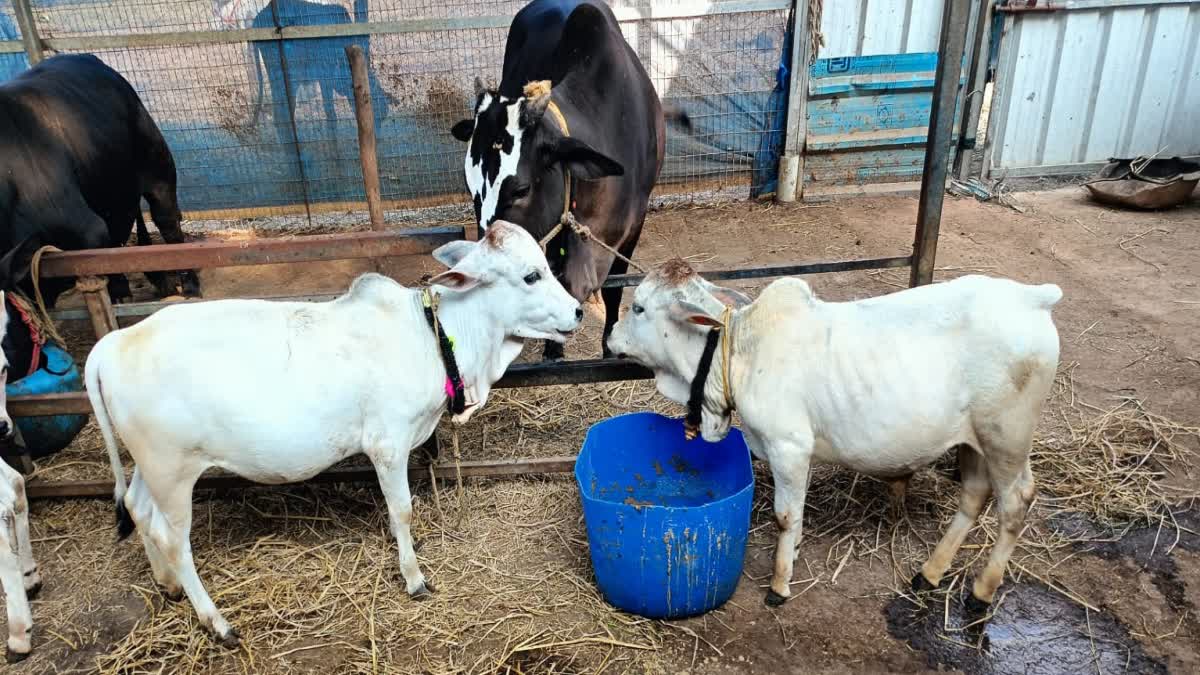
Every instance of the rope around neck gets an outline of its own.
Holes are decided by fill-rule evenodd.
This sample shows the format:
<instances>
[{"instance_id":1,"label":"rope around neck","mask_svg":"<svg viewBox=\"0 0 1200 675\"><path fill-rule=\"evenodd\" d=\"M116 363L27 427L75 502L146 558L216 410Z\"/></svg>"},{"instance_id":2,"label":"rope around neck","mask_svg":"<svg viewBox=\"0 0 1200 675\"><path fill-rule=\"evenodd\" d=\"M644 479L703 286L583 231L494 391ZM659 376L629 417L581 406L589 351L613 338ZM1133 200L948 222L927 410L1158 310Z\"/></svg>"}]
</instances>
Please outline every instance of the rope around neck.
<instances>
[{"instance_id":1,"label":"rope around neck","mask_svg":"<svg viewBox=\"0 0 1200 675\"><path fill-rule=\"evenodd\" d=\"M644 275L646 270L593 234L588 227L580 223L571 212L572 205L571 192L571 176L570 171L564 168L564 206L559 222L538 242L544 253L551 240L567 226L582 238L594 242ZM570 137L569 128L565 117L556 103L551 100L547 105L547 109L557 121L564 136Z\"/></svg>"}]
</instances>

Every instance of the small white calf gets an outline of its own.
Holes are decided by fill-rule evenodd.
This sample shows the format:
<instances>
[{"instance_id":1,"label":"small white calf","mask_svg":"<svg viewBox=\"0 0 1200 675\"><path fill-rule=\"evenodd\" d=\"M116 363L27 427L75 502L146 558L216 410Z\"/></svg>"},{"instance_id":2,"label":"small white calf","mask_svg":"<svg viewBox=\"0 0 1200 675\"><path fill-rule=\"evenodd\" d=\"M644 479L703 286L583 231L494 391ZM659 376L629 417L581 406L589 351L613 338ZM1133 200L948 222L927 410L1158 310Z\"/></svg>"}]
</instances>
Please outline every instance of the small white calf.
<instances>
[{"instance_id":1,"label":"small white calf","mask_svg":"<svg viewBox=\"0 0 1200 675\"><path fill-rule=\"evenodd\" d=\"M422 294L377 274L358 278L345 296L327 303L227 300L168 307L137 325L108 334L94 347L85 367L86 386L114 468L118 514L124 536L137 524L156 580L171 597L186 594L204 624L226 646L236 646L239 637L217 609L196 574L189 542L193 486L203 471L214 466L257 482L274 484L305 480L348 456L363 453L373 462L386 500L408 594L418 598L430 592L415 557L410 530L412 508L407 476L409 452L432 435L447 401L447 373L423 308ZM478 243L458 241L440 247L433 256L451 268L431 279L432 292L441 299L437 316L453 343L453 353L467 390L467 409L455 418L463 422L485 402L491 387L522 350L522 338L562 341L579 326L582 310L551 273L536 240L521 227L500 222ZM137 464L127 493L118 452L118 435Z\"/></svg>"},{"instance_id":2,"label":"small white calf","mask_svg":"<svg viewBox=\"0 0 1200 675\"><path fill-rule=\"evenodd\" d=\"M696 377L711 327L729 342L715 350L702 394L701 432L707 440L719 440L729 431L731 408L739 410L750 450L770 463L775 487L775 512L780 530L768 604L780 605L789 595L811 462L832 462L881 479L899 479L934 461L947 450L957 447L963 487L958 514L914 581L915 587L937 586L990 494L995 495L1001 530L986 567L974 584L975 610L992 601L1035 493L1029 458L1032 436L1058 365L1059 339L1049 311L1062 295L1055 285L1028 286L1009 280L972 276L856 302L830 303L819 300L804 281L790 277L773 282L752 305L742 294L707 283L681 261L672 261L646 278L637 289L631 309L616 326L609 340L610 349L654 369L659 392L678 402L689 401L689 382Z\"/></svg>"},{"instance_id":3,"label":"small white calf","mask_svg":"<svg viewBox=\"0 0 1200 675\"><path fill-rule=\"evenodd\" d=\"M6 600L8 634L6 658L9 663L21 661L29 655L32 645L32 618L29 602L41 588L41 580L33 557L29 531L28 509L23 476L0 459L0 581ZM6 409L5 389L8 377L8 359L0 351L0 360L3 364L0 370L0 436L6 443L13 436L15 427ZM7 305L4 292L0 292L0 342L4 338L8 322Z\"/></svg>"},{"instance_id":4,"label":"small white calf","mask_svg":"<svg viewBox=\"0 0 1200 675\"><path fill-rule=\"evenodd\" d=\"M32 618L29 602L41 588L41 580L33 558L29 531L28 510L23 477L5 462L0 461L0 581L6 598L8 635L6 656L8 663L15 663L29 656L32 645Z\"/></svg>"}]
</instances>

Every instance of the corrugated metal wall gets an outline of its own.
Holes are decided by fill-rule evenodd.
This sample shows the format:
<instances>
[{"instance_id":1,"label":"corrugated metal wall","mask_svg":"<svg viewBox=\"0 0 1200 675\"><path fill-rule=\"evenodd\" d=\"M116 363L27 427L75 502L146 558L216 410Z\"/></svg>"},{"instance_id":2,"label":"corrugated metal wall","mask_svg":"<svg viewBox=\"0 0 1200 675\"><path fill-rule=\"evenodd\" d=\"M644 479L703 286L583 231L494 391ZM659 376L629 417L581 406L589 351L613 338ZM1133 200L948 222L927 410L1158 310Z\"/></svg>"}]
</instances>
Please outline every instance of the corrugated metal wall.
<instances>
[{"instance_id":1,"label":"corrugated metal wall","mask_svg":"<svg viewBox=\"0 0 1200 675\"><path fill-rule=\"evenodd\" d=\"M1085 172L1111 157L1200 155L1200 57L1197 47L1200 36L1200 0L1091 0L1086 2L1066 1L1056 12L1012 13L1006 18L989 125L989 168L1011 176Z\"/></svg>"},{"instance_id":2,"label":"corrugated metal wall","mask_svg":"<svg viewBox=\"0 0 1200 675\"><path fill-rule=\"evenodd\" d=\"M804 189L812 191L826 185L915 180L922 170L943 6L943 2L932 0L825 0L820 28L825 41L809 73Z\"/></svg>"}]
</instances>

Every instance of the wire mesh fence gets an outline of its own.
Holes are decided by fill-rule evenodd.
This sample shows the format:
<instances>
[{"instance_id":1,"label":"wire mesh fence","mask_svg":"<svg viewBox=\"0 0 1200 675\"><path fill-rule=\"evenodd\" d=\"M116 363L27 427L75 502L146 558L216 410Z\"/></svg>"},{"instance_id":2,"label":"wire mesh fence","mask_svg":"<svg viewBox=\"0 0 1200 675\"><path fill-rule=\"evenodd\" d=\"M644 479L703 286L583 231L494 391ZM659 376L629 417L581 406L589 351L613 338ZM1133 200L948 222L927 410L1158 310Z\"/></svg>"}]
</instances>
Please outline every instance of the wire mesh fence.
<instances>
[{"instance_id":1,"label":"wire mesh fence","mask_svg":"<svg viewBox=\"0 0 1200 675\"><path fill-rule=\"evenodd\" d=\"M358 154L352 88L344 47L359 44L368 56L383 196L392 210L465 202L462 172L464 147L449 134L450 126L469 115L474 77L498 81L509 22L525 1L423 0L30 0L39 39L53 52L92 52L123 74L135 87L169 142L178 165L180 202L186 212L242 210L246 215L360 208L364 197ZM661 98L687 111L694 125L693 135L668 128L667 159L659 182L672 191L687 193L726 188L747 196L767 182L784 119L777 75L786 39L789 0L637 0L612 3L625 36L645 66ZM7 79L27 67L11 5L5 4L0 24L0 79Z\"/></svg>"}]
</instances>

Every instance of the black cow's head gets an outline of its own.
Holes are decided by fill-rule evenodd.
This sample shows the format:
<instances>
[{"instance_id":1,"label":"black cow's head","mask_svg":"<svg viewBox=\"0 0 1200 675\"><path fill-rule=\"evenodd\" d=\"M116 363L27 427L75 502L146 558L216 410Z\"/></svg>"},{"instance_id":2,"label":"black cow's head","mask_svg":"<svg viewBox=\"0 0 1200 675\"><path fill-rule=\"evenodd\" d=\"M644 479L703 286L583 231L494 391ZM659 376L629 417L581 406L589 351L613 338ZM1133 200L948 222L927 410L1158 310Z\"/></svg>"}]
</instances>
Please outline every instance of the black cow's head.
<instances>
[{"instance_id":1,"label":"black cow's head","mask_svg":"<svg viewBox=\"0 0 1200 675\"><path fill-rule=\"evenodd\" d=\"M575 178L587 180L623 174L624 169L619 163L595 150L586 143L565 133L555 115L547 113L552 94L549 81L529 83L520 98L510 98L487 89L475 78L476 101L474 118L462 120L451 129L458 140L468 143L464 166L466 184L473 198L476 219L481 231L497 219L518 223L539 239L560 220L564 205L564 168Z\"/></svg>"}]
</instances>

